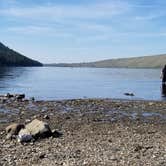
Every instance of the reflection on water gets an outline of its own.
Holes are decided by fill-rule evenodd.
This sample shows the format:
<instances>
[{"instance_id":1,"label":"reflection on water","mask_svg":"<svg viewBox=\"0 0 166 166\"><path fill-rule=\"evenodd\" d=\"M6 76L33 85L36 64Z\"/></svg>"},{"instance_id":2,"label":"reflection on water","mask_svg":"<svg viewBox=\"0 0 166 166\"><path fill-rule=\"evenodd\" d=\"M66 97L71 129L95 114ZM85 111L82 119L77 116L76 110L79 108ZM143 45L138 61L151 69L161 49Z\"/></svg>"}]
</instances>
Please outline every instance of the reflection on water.
<instances>
[{"instance_id":1,"label":"reflection on water","mask_svg":"<svg viewBox=\"0 0 166 166\"><path fill-rule=\"evenodd\" d=\"M0 89L5 90L3 89L10 87L8 86L12 86L12 80L15 79L19 78L19 77L25 73L26 69L27 68L12 67L0 67Z\"/></svg>"},{"instance_id":2,"label":"reflection on water","mask_svg":"<svg viewBox=\"0 0 166 166\"><path fill-rule=\"evenodd\" d=\"M7 78L10 79L18 77L23 74L24 71L25 73L26 69L26 68L12 67L0 67L0 80Z\"/></svg>"},{"instance_id":3,"label":"reflection on water","mask_svg":"<svg viewBox=\"0 0 166 166\"><path fill-rule=\"evenodd\" d=\"M144 99L161 100L160 79L159 80L160 70L158 69L127 69L93 68L67 68L45 67L15 67L11 68L0 68L0 94L8 93L25 93L29 97L33 96L38 99L45 99L49 100L54 99L84 98L116 98L139 99ZM135 96L125 96L124 93L134 93Z\"/></svg>"}]
</instances>

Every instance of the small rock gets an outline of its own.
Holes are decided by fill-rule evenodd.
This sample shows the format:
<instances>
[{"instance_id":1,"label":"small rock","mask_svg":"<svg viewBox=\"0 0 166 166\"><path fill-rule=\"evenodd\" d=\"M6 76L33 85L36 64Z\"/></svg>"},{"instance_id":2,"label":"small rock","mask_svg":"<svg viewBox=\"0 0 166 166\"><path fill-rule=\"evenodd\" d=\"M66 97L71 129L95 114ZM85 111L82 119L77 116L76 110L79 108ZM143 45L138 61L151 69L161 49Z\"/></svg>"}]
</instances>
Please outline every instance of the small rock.
<instances>
[{"instance_id":1,"label":"small rock","mask_svg":"<svg viewBox=\"0 0 166 166\"><path fill-rule=\"evenodd\" d=\"M64 119L68 120L72 118L71 117L68 116Z\"/></svg>"},{"instance_id":2,"label":"small rock","mask_svg":"<svg viewBox=\"0 0 166 166\"><path fill-rule=\"evenodd\" d=\"M45 158L45 153L42 153L39 155L39 159L41 159Z\"/></svg>"},{"instance_id":3,"label":"small rock","mask_svg":"<svg viewBox=\"0 0 166 166\"><path fill-rule=\"evenodd\" d=\"M35 101L35 98L33 97L30 98L31 101Z\"/></svg>"},{"instance_id":4,"label":"small rock","mask_svg":"<svg viewBox=\"0 0 166 166\"><path fill-rule=\"evenodd\" d=\"M28 142L32 140L33 138L30 132L25 128L26 129L21 129L18 136L18 142Z\"/></svg>"},{"instance_id":5,"label":"small rock","mask_svg":"<svg viewBox=\"0 0 166 166\"><path fill-rule=\"evenodd\" d=\"M52 129L52 136L56 138L58 138L62 136L62 133L59 132L54 129L53 131Z\"/></svg>"},{"instance_id":6,"label":"small rock","mask_svg":"<svg viewBox=\"0 0 166 166\"><path fill-rule=\"evenodd\" d=\"M152 106L154 103L153 102L149 102L149 106Z\"/></svg>"},{"instance_id":7,"label":"small rock","mask_svg":"<svg viewBox=\"0 0 166 166\"><path fill-rule=\"evenodd\" d=\"M136 152L137 152L143 149L144 148L140 145L135 145L134 150Z\"/></svg>"},{"instance_id":8,"label":"small rock","mask_svg":"<svg viewBox=\"0 0 166 166\"><path fill-rule=\"evenodd\" d=\"M9 99L10 98L14 97L15 96L9 93L8 93L4 96Z\"/></svg>"},{"instance_id":9,"label":"small rock","mask_svg":"<svg viewBox=\"0 0 166 166\"><path fill-rule=\"evenodd\" d=\"M50 119L51 118L47 115L43 115L45 116L42 118L46 119Z\"/></svg>"},{"instance_id":10,"label":"small rock","mask_svg":"<svg viewBox=\"0 0 166 166\"><path fill-rule=\"evenodd\" d=\"M114 161L118 159L114 156L112 156L111 155L110 160L113 160Z\"/></svg>"},{"instance_id":11,"label":"small rock","mask_svg":"<svg viewBox=\"0 0 166 166\"><path fill-rule=\"evenodd\" d=\"M26 119L25 122L25 123L29 123L31 120L30 119Z\"/></svg>"}]
</instances>

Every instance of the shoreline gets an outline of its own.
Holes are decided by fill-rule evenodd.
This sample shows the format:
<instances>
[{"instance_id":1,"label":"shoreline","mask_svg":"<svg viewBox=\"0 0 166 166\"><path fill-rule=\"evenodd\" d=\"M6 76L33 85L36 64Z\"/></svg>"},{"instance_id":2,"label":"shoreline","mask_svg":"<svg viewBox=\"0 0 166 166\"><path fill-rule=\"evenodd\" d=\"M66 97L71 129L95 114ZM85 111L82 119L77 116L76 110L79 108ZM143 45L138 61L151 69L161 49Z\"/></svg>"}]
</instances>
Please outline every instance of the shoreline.
<instances>
[{"instance_id":1,"label":"shoreline","mask_svg":"<svg viewBox=\"0 0 166 166\"><path fill-rule=\"evenodd\" d=\"M42 101L32 101L28 100L22 101L8 101L5 103L0 102L0 165L80 165L88 166L93 165L130 165L134 166L139 165L166 165L166 140L166 102L162 101L151 101L115 99L110 99L76 99L64 100ZM58 138L47 138L28 143L21 144L14 140L5 140L6 134L4 131L5 127L13 123L17 123L17 122L26 124L34 119L38 119L47 122L52 130L55 130L63 134ZM7 121L1 121L7 119Z\"/></svg>"},{"instance_id":2,"label":"shoreline","mask_svg":"<svg viewBox=\"0 0 166 166\"><path fill-rule=\"evenodd\" d=\"M88 97L72 98L62 98L48 99L42 98L44 99L36 98L34 96L35 102L60 102L67 101L82 100L104 100L119 101L123 102L124 101L142 102L166 102L166 97L162 97L161 95L161 99L151 99L137 98L133 96L129 96L125 98L119 98L103 97ZM28 98L25 98L23 101L25 100L26 102L26 100L29 101L31 100L31 96L28 96ZM5 95L0 95L0 99L1 101L1 97Z\"/></svg>"}]
</instances>

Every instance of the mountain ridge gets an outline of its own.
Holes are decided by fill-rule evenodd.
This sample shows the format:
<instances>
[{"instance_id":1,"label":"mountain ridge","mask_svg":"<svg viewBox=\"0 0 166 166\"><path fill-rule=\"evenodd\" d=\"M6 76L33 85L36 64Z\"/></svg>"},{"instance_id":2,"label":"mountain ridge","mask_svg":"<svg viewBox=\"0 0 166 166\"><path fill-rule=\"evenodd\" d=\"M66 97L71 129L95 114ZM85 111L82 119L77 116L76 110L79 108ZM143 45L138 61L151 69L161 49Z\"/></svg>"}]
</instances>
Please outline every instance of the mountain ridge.
<instances>
[{"instance_id":1,"label":"mountain ridge","mask_svg":"<svg viewBox=\"0 0 166 166\"><path fill-rule=\"evenodd\" d=\"M65 67L88 67L105 68L116 68L114 67L121 68L159 68L163 67L166 63L166 54L161 54L157 55L145 56L135 57L127 58L109 59L99 61L83 63L59 63L49 64L45 64L45 66Z\"/></svg>"},{"instance_id":2,"label":"mountain ridge","mask_svg":"<svg viewBox=\"0 0 166 166\"><path fill-rule=\"evenodd\" d=\"M15 67L14 66L18 67L21 66L25 67L28 66L42 66L42 63L39 62L35 60L29 58L17 52L12 49L11 49L3 44L3 43L0 42L0 66L2 67L7 66L11 66Z\"/></svg>"}]
</instances>

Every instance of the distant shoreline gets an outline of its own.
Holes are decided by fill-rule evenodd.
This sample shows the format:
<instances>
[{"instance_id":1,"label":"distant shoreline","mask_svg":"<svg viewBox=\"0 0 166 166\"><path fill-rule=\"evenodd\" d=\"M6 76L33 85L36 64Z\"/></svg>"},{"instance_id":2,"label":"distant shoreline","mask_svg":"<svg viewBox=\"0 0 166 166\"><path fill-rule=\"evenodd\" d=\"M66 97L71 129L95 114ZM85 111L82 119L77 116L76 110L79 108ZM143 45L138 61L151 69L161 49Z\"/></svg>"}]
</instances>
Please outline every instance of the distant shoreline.
<instances>
[{"instance_id":1,"label":"distant shoreline","mask_svg":"<svg viewBox=\"0 0 166 166\"><path fill-rule=\"evenodd\" d=\"M50 67L65 68L97 68L101 69L99 68L103 69L102 68L114 69L118 68L116 69L161 69L161 67L100 67L86 66L71 66L65 65L67 66L56 65L42 64L44 65L39 67Z\"/></svg>"},{"instance_id":2,"label":"distant shoreline","mask_svg":"<svg viewBox=\"0 0 166 166\"><path fill-rule=\"evenodd\" d=\"M44 64L44 66L48 66L63 67L85 67L102 68L159 68L163 67L166 63L166 54L162 54L160 55L145 56L137 57L127 58L111 59L103 60L92 62L73 63L60 63Z\"/></svg>"}]
</instances>

